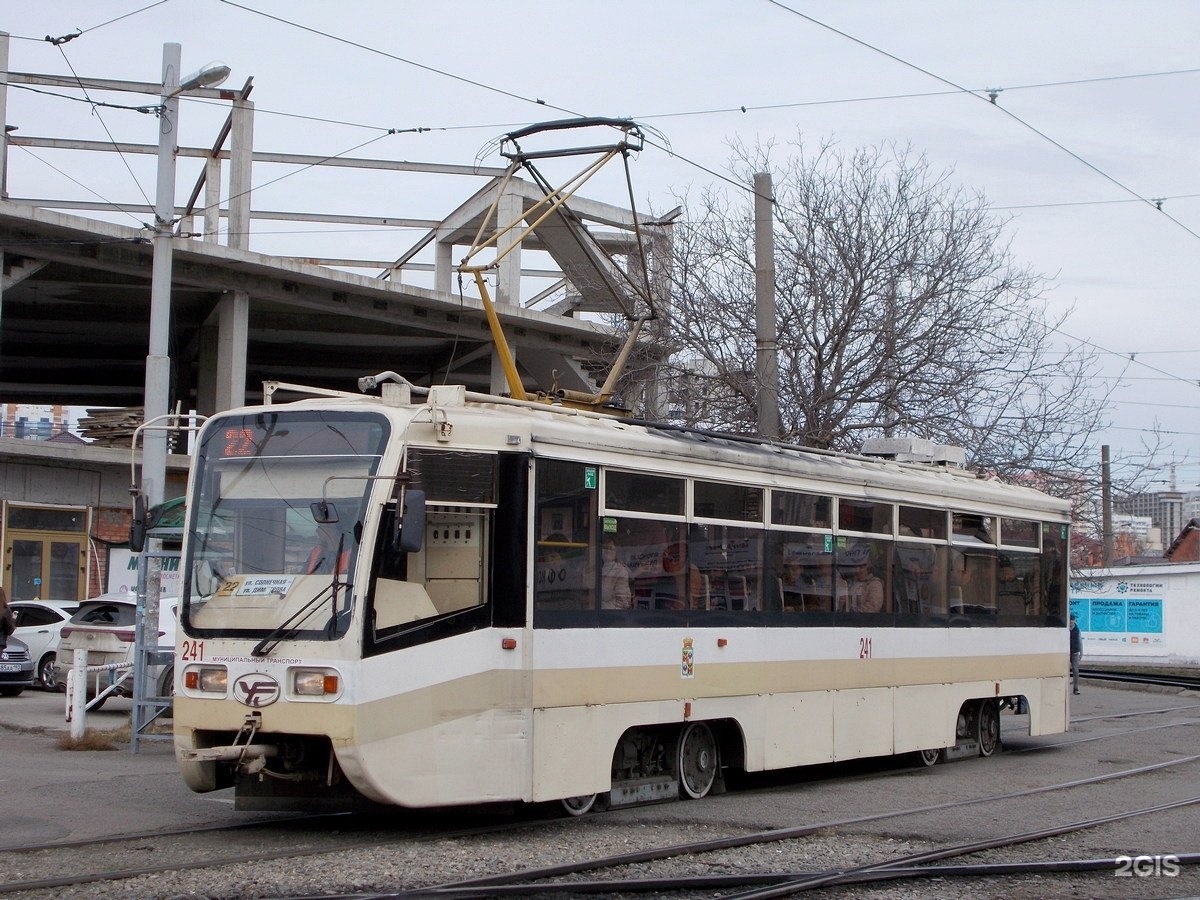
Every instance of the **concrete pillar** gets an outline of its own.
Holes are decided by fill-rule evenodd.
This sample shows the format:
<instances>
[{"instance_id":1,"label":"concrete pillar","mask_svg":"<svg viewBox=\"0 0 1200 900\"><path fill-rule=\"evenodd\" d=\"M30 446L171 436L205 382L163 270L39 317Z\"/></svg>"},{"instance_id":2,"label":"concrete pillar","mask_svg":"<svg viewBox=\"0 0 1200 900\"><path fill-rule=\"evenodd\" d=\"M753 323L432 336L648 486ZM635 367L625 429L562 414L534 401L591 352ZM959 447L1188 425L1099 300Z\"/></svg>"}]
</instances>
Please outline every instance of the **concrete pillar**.
<instances>
[{"instance_id":1,"label":"concrete pillar","mask_svg":"<svg viewBox=\"0 0 1200 900\"><path fill-rule=\"evenodd\" d=\"M214 412L244 405L250 299L246 291L227 292L219 301L216 309L218 334L214 400ZM228 213L228 246L248 250L250 233L254 103L239 98L233 102L232 115Z\"/></svg>"},{"instance_id":2,"label":"concrete pillar","mask_svg":"<svg viewBox=\"0 0 1200 900\"><path fill-rule=\"evenodd\" d=\"M453 244L448 242L435 241L435 263L434 290L450 294L456 290L454 282L455 266L453 258Z\"/></svg>"},{"instance_id":3,"label":"concrete pillar","mask_svg":"<svg viewBox=\"0 0 1200 900\"><path fill-rule=\"evenodd\" d=\"M205 164L205 190L203 220L203 240L207 242L217 242L219 237L220 217L221 163L220 157L210 157Z\"/></svg>"},{"instance_id":4,"label":"concrete pillar","mask_svg":"<svg viewBox=\"0 0 1200 900\"><path fill-rule=\"evenodd\" d=\"M7 76L9 69L9 33L0 31L0 125L4 126L0 130L0 198L7 199L7 152L8 148L7 133L7 93L8 83Z\"/></svg>"},{"instance_id":5,"label":"concrete pillar","mask_svg":"<svg viewBox=\"0 0 1200 900\"><path fill-rule=\"evenodd\" d=\"M243 291L226 292L218 304L218 336L215 404L218 411L244 405L246 383L249 305L249 295Z\"/></svg>"}]
</instances>

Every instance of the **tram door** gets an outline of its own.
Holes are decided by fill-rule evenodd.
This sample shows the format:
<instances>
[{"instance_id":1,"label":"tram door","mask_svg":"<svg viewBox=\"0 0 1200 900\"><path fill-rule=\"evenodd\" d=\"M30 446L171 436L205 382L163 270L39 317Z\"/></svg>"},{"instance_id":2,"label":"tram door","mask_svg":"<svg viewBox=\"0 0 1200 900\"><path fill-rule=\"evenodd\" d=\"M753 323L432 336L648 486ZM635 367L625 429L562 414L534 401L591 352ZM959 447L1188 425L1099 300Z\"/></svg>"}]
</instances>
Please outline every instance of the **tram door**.
<instances>
[{"instance_id":1,"label":"tram door","mask_svg":"<svg viewBox=\"0 0 1200 900\"><path fill-rule=\"evenodd\" d=\"M87 588L87 511L84 507L75 509L23 507L9 505L5 534L3 583L11 600L52 599L74 601L85 599Z\"/></svg>"}]
</instances>

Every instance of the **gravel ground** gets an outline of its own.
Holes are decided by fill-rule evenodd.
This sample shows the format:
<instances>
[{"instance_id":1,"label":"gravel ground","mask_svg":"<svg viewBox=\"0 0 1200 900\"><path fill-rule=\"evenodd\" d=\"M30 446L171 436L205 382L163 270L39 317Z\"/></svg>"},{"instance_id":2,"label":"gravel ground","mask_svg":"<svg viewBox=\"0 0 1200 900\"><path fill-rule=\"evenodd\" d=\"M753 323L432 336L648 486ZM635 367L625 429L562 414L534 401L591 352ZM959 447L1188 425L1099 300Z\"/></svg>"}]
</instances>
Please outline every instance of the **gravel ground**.
<instances>
[{"instance_id":1,"label":"gravel ground","mask_svg":"<svg viewBox=\"0 0 1200 900\"><path fill-rule=\"evenodd\" d=\"M313 896L318 894L388 892L501 873L746 833L699 824L664 826L606 819L602 814L585 823L572 821L523 829L511 834L417 841L399 839L395 846L340 850L336 854L264 863L233 865L210 871L165 873L118 882L100 882L73 888L15 894L27 898L256 898ZM585 873L573 878L668 878L771 872L804 873L840 869L904 857L935 848L929 842L868 834L818 833L804 838L632 865L612 873ZM807 895L817 897L1001 898L1007 900L1107 897L1179 897L1200 894L1200 878L1194 869L1184 869L1178 877L1116 877L1110 873L998 878L921 879L817 890ZM965 858L960 862L1017 861L1112 856L1112 851L1090 847L1078 838L1049 840ZM717 897L738 890L691 889L645 894L608 892L608 897ZM599 896L565 891L553 896ZM363 842L379 837L363 835Z\"/></svg>"}]
</instances>

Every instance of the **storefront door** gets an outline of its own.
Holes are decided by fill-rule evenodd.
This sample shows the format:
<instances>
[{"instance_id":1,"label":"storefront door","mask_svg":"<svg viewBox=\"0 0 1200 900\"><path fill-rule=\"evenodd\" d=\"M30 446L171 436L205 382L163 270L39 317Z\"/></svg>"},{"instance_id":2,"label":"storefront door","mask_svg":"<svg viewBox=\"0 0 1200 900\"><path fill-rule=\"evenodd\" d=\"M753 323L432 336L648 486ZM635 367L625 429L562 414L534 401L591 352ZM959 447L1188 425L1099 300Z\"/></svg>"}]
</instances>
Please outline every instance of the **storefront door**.
<instances>
[{"instance_id":1,"label":"storefront door","mask_svg":"<svg viewBox=\"0 0 1200 900\"><path fill-rule=\"evenodd\" d=\"M3 582L11 600L48 599L81 601L86 596L87 528L88 515L86 508L40 508L9 505L5 534Z\"/></svg>"}]
</instances>

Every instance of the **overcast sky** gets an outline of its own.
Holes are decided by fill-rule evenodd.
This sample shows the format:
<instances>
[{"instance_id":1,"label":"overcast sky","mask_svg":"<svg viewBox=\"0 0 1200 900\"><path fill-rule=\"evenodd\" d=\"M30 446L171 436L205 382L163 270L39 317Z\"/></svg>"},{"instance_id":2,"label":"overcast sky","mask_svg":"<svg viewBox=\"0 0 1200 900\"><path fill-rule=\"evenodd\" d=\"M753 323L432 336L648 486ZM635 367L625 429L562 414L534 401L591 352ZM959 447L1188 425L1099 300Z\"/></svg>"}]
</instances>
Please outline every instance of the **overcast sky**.
<instances>
[{"instance_id":1,"label":"overcast sky","mask_svg":"<svg viewBox=\"0 0 1200 900\"><path fill-rule=\"evenodd\" d=\"M1086 342L1102 355L1106 377L1117 379L1109 429L1096 442L1111 444L1117 462L1138 451L1143 432L1158 423L1170 442L1180 489L1200 483L1200 153L1200 3L1190 2L833 2L750 0L524 0L519 4L369 0L198 0L8 1L0 25L11 34L11 70L157 82L165 41L182 44L184 75L216 59L233 68L226 88L254 79L256 150L471 164L497 135L526 123L577 114L634 117L663 134L676 156L648 148L631 166L638 203L662 211L673 205L672 193L705 187L726 171L729 140L835 139L846 148L905 141L1009 218L1014 257L1049 278L1046 298L1052 310L1072 309L1062 346ZM255 168L255 208L439 219L481 185L474 177L387 175L260 165ZM10 195L139 202L154 192L153 158L13 148L7 183ZM7 120L27 135L154 143L154 119L123 109L101 108L12 87ZM251 248L265 252L389 259L408 249L419 232L376 229L348 233L256 221ZM182 145L210 146L227 108L189 100L180 112ZM612 178L583 193L626 206L623 184ZM180 163L180 203L195 181L195 167ZM95 94L92 99L121 104L153 103L133 95ZM58 46L43 40L77 31L82 35ZM478 161L494 167L504 162L493 152ZM982 94L1000 88L994 107Z\"/></svg>"}]
</instances>

